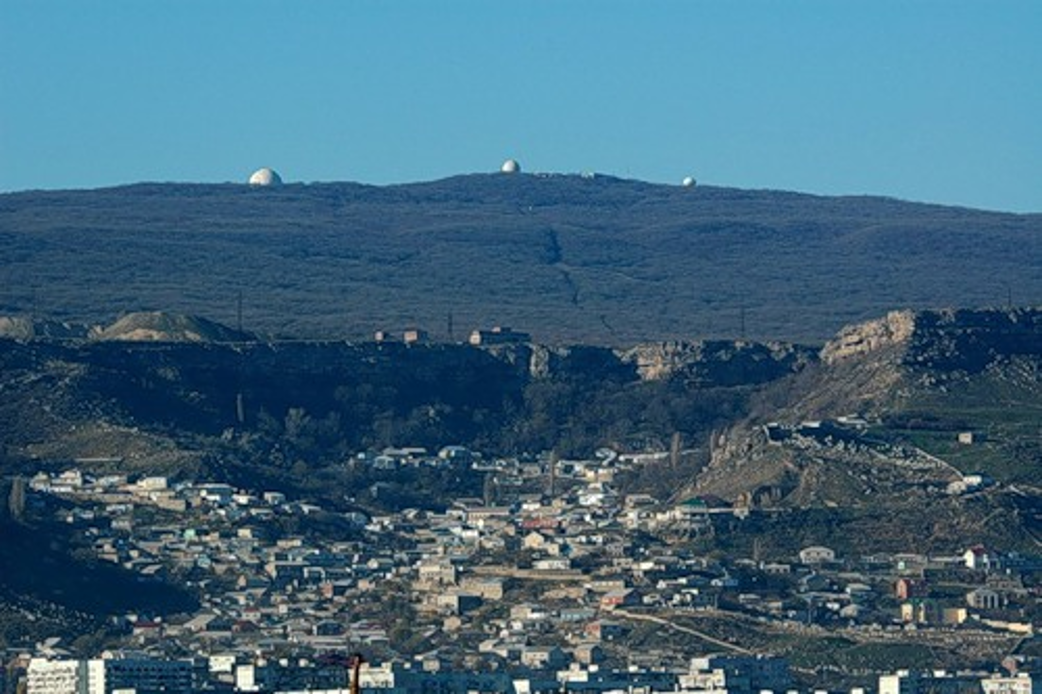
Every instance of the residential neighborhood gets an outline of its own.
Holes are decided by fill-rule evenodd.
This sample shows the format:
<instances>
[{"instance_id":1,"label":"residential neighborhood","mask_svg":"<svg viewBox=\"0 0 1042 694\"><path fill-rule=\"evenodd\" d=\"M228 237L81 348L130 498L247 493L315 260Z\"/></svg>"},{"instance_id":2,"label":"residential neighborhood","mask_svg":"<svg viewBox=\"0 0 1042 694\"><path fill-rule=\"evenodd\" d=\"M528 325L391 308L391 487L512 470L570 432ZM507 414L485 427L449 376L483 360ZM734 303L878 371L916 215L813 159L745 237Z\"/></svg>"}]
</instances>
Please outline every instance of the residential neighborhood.
<instances>
[{"instance_id":1,"label":"residential neighborhood","mask_svg":"<svg viewBox=\"0 0 1042 694\"><path fill-rule=\"evenodd\" d=\"M418 691L787 691L795 685L786 658L743 648L721 625L785 635L828 635L874 644L898 642L913 630L920 639L1010 643L1033 638L1038 628L1042 558L1003 552L968 540L965 548L944 557L910 552L853 557L823 545L808 545L790 557L697 554L686 540L712 534L722 523L746 523L750 514L783 512L737 507L715 498L661 498L617 492L615 478L649 461L603 449L590 460L559 460L555 455L491 460L458 445L432 452L416 447L359 453L354 462L393 470L413 466L452 466L487 479L485 498L445 499L444 510L406 509L394 513L336 512L276 490L239 488L219 480L175 480L160 476L91 475L88 461L28 479L28 505L77 530L98 560L132 571L143 584L173 580L199 592L198 610L174 617L144 614L113 615L123 642L92 660L79 660L59 636L6 654L30 692L79 692L74 683L107 671L110 682L140 670L162 685L132 684L131 691L348 691L348 654L363 654L360 687ZM975 685L988 678L987 691L1029 694L1034 659L1014 658L973 674ZM878 680L878 692L937 691L937 681L960 692L959 677L933 674L929 686L906 672L898 686ZM351 492L373 498L383 492L376 486ZM130 667L134 662L180 664Z\"/></svg>"}]
</instances>

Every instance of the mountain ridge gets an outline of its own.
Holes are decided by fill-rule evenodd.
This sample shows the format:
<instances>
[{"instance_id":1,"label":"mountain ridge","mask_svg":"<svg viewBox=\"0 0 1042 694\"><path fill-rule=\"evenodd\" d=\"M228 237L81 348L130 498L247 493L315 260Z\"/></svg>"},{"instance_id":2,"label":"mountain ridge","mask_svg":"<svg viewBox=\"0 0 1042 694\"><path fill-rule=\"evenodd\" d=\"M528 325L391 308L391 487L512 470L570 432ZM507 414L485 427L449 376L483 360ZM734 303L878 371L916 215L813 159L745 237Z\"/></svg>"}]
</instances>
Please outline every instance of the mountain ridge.
<instances>
[{"instance_id":1,"label":"mountain ridge","mask_svg":"<svg viewBox=\"0 0 1042 694\"><path fill-rule=\"evenodd\" d=\"M265 190L237 184L143 184L85 191L8 193L0 196L0 241L9 249L0 296L0 314L33 314L63 321L105 322L118 313L162 307L234 324L240 296L244 328L269 336L359 340L379 331L421 327L443 341L492 325L510 325L548 343L621 346L647 340L746 338L762 341L822 342L844 325L877 316L894 306L919 308L1037 303L1042 295L1042 215L989 212L869 196L827 197L800 193L660 185L605 176L472 174L422 183L375 186L352 183L289 184Z\"/></svg>"}]
</instances>

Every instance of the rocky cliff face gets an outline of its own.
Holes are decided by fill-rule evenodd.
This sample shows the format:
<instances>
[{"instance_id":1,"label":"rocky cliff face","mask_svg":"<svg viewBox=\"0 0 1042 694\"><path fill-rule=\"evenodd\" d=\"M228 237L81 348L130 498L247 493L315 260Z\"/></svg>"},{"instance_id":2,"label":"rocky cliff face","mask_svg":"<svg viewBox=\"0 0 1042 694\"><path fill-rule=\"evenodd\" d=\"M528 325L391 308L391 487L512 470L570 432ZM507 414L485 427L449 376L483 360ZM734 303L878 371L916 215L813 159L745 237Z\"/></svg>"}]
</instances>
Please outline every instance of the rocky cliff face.
<instances>
[{"instance_id":1,"label":"rocky cliff face","mask_svg":"<svg viewBox=\"0 0 1042 694\"><path fill-rule=\"evenodd\" d=\"M618 355L622 362L634 365L642 380L663 380L678 377L697 384L725 386L762 383L771 381L798 370L816 358L813 350L802 346L776 342L760 343L741 341L714 341L680 342L673 341L638 345L630 349L619 351Z\"/></svg>"},{"instance_id":2,"label":"rocky cliff face","mask_svg":"<svg viewBox=\"0 0 1042 694\"><path fill-rule=\"evenodd\" d=\"M21 340L42 339L85 339L88 333L88 327L84 325L78 325L49 320L33 320L27 317L17 316L0 316L0 338Z\"/></svg>"},{"instance_id":3,"label":"rocky cliff face","mask_svg":"<svg viewBox=\"0 0 1042 694\"><path fill-rule=\"evenodd\" d=\"M906 344L914 333L916 324L915 313L911 311L892 311L882 318L844 328L835 338L827 343L821 353L821 360L827 364L834 364L838 362L872 354Z\"/></svg>"},{"instance_id":4,"label":"rocky cliff face","mask_svg":"<svg viewBox=\"0 0 1042 694\"><path fill-rule=\"evenodd\" d=\"M527 364L527 376L532 380L577 377L623 382L636 381L662 381L678 378L693 386L722 387L762 384L798 371L817 359L817 352L812 348L780 342L716 341L672 341L640 344L630 348L614 350L595 346L551 346L535 344L501 346L485 348L490 354L520 370Z\"/></svg>"},{"instance_id":5,"label":"rocky cliff face","mask_svg":"<svg viewBox=\"0 0 1042 694\"><path fill-rule=\"evenodd\" d=\"M623 382L634 380L638 377L634 366L609 348L590 346L550 346L533 344L525 347L528 351L529 377L533 379L544 379L562 376L579 376L604 380L608 379Z\"/></svg>"},{"instance_id":6,"label":"rocky cliff face","mask_svg":"<svg viewBox=\"0 0 1042 694\"><path fill-rule=\"evenodd\" d=\"M1035 356L1042 354L1042 308L1017 308L1013 309L974 310L894 311L885 317L845 328L822 349L821 358L825 364L836 365L858 359L875 360L890 357L903 366L927 368L944 372L958 370L977 372L998 359L1020 355Z\"/></svg>"},{"instance_id":7,"label":"rocky cliff face","mask_svg":"<svg viewBox=\"0 0 1042 694\"><path fill-rule=\"evenodd\" d=\"M974 373L981 371L996 361L1016 357L1036 357L1042 355L1042 308L1019 308L1000 310L951 310L920 312L916 317L916 326L905 360L905 364L941 371L959 370Z\"/></svg>"}]
</instances>

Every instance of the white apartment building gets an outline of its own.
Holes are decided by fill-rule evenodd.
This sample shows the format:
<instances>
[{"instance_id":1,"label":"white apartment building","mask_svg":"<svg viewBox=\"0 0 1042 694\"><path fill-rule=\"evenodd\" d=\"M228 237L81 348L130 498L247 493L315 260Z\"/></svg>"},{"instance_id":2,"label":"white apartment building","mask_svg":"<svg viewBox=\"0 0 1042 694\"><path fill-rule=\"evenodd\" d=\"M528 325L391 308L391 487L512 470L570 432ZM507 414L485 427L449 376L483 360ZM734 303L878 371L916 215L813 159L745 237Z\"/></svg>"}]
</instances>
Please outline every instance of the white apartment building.
<instances>
[{"instance_id":1,"label":"white apartment building","mask_svg":"<svg viewBox=\"0 0 1042 694\"><path fill-rule=\"evenodd\" d=\"M131 657L127 658L106 658L87 660L53 660L42 658L31 659L27 673L27 694L114 694L118 692L132 691L136 694L192 694L192 665L186 661L166 661L147 658Z\"/></svg>"}]
</instances>

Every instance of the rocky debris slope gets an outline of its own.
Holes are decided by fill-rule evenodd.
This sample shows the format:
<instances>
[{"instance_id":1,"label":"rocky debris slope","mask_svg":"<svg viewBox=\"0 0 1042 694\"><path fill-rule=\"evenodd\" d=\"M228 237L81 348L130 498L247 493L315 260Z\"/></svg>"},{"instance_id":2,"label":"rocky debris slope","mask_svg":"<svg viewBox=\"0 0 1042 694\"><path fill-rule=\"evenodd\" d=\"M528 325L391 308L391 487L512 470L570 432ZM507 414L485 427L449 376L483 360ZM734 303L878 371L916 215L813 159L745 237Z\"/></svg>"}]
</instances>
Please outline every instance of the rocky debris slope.
<instances>
[{"instance_id":1,"label":"rocky debris slope","mask_svg":"<svg viewBox=\"0 0 1042 694\"><path fill-rule=\"evenodd\" d=\"M127 314L109 326L92 331L90 337L97 340L144 341L153 342L241 342L255 339L252 335L232 329L203 317L174 314L154 311L152 312L138 312Z\"/></svg>"}]
</instances>

